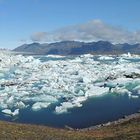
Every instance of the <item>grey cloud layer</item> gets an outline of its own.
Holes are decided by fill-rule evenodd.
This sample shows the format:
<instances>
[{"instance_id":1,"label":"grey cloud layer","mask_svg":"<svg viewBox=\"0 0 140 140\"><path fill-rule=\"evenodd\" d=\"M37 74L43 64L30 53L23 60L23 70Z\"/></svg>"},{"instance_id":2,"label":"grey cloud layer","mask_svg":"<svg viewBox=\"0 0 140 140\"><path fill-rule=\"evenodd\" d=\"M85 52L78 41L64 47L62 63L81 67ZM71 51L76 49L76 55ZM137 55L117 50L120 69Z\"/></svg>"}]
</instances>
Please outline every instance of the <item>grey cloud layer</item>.
<instances>
[{"instance_id":1,"label":"grey cloud layer","mask_svg":"<svg viewBox=\"0 0 140 140\"><path fill-rule=\"evenodd\" d=\"M113 43L136 43L140 42L140 33L139 31L131 32L119 27L112 26L104 23L100 20L93 20L83 24L75 25L63 28L60 29L52 32L46 33L48 32L37 32L32 34L31 39L33 41L39 41L39 42L43 41L48 42L60 41L69 40L88 41L97 41L102 40L109 41Z\"/></svg>"}]
</instances>

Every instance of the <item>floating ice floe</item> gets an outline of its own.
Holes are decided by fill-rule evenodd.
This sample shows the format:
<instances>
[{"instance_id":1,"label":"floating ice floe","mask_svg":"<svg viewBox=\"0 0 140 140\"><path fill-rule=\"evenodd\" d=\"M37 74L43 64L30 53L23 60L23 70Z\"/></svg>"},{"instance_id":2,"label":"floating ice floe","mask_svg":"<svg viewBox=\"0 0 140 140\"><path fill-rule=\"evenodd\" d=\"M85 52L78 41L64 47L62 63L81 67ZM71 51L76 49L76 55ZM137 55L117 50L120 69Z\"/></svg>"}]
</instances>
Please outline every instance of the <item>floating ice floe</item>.
<instances>
[{"instance_id":1,"label":"floating ice floe","mask_svg":"<svg viewBox=\"0 0 140 140\"><path fill-rule=\"evenodd\" d=\"M101 56L97 59L102 60L114 60L114 58L110 56Z\"/></svg>"},{"instance_id":2,"label":"floating ice floe","mask_svg":"<svg viewBox=\"0 0 140 140\"><path fill-rule=\"evenodd\" d=\"M132 57L131 53L129 52L126 54L122 54L121 57Z\"/></svg>"},{"instance_id":3,"label":"floating ice floe","mask_svg":"<svg viewBox=\"0 0 140 140\"><path fill-rule=\"evenodd\" d=\"M41 102L37 102L32 105L32 109L33 111L37 111L43 108L47 108L50 104L51 103Z\"/></svg>"},{"instance_id":4,"label":"floating ice floe","mask_svg":"<svg viewBox=\"0 0 140 140\"><path fill-rule=\"evenodd\" d=\"M60 106L56 106L55 111L57 114L67 113L68 111L68 109L70 109L74 107L81 107L82 105L81 104L77 102L77 103L68 102L64 102L60 104L62 105Z\"/></svg>"},{"instance_id":5,"label":"floating ice floe","mask_svg":"<svg viewBox=\"0 0 140 140\"><path fill-rule=\"evenodd\" d=\"M87 91L85 93L85 97L96 96L104 95L105 94L109 92L109 89L107 88L95 86L90 86L88 90L87 88Z\"/></svg>"},{"instance_id":6,"label":"floating ice floe","mask_svg":"<svg viewBox=\"0 0 140 140\"><path fill-rule=\"evenodd\" d=\"M2 113L6 114L7 115L15 116L19 114L19 109L14 110L13 112L9 109L5 109L1 111L3 112Z\"/></svg>"},{"instance_id":7,"label":"floating ice floe","mask_svg":"<svg viewBox=\"0 0 140 140\"><path fill-rule=\"evenodd\" d=\"M64 58L66 56L56 55L48 55L45 57L57 58Z\"/></svg>"},{"instance_id":8,"label":"floating ice floe","mask_svg":"<svg viewBox=\"0 0 140 140\"><path fill-rule=\"evenodd\" d=\"M132 55L110 56L96 56L89 54L78 56L69 57L69 59L49 59L52 58L60 58L65 56L57 56L53 55L45 56L43 61L41 61L37 58L30 56L14 55L13 53L5 51L0 53L0 108L1 112L14 116L15 114L18 115L20 111L25 108L30 109L37 111L43 108L47 108L53 104L55 107L53 111L59 114L67 112L72 108L77 107L82 107L83 102L92 97L97 96L101 96L110 93L124 94L128 94L130 97L134 97L133 91L140 94L140 62L136 61L126 60L126 58L135 58L139 60L140 58L139 56ZM106 63L104 60L113 60ZM15 110L14 113L10 110ZM43 56L40 57L43 59Z\"/></svg>"}]
</instances>

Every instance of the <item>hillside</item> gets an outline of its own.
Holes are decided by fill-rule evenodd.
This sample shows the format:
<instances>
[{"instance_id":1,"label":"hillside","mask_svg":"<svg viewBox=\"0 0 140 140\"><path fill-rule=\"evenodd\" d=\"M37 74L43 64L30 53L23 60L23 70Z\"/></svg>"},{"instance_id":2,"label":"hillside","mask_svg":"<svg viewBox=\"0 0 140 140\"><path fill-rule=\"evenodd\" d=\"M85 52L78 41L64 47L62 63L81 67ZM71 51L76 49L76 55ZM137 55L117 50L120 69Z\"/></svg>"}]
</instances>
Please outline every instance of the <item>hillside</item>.
<instances>
[{"instance_id":1,"label":"hillside","mask_svg":"<svg viewBox=\"0 0 140 140\"><path fill-rule=\"evenodd\" d=\"M30 125L20 124L5 122L0 121L0 139L3 140L95 140L120 140L139 140L140 138L140 116L137 116L137 117L126 120L128 121L123 121L119 123L114 123L108 126L102 126L98 128L94 129L84 130L74 130L62 129L52 128L44 126Z\"/></svg>"},{"instance_id":2,"label":"hillside","mask_svg":"<svg viewBox=\"0 0 140 140\"><path fill-rule=\"evenodd\" d=\"M24 52L38 54L49 54L66 55L77 55L90 53L97 54L115 54L126 53L128 52L136 54L140 54L140 44L130 44L126 43L122 44L113 44L107 41L103 41L93 42L88 43L75 41L61 41L63 42L59 42L47 44L48 43L41 44L39 43L25 44L14 49L13 51L20 52Z\"/></svg>"}]
</instances>

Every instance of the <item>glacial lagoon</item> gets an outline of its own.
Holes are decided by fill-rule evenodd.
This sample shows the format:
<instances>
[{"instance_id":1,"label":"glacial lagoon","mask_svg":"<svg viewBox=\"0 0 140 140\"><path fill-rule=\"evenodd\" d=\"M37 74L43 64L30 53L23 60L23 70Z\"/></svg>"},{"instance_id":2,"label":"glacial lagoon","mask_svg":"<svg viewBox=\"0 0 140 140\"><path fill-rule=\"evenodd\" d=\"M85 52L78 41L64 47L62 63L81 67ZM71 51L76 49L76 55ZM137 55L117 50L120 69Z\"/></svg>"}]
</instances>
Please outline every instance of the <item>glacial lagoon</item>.
<instances>
[{"instance_id":1,"label":"glacial lagoon","mask_svg":"<svg viewBox=\"0 0 140 140\"><path fill-rule=\"evenodd\" d=\"M23 123L38 124L56 127L62 127L69 126L75 128L83 128L115 120L136 112L140 109L140 57L137 55L125 54L117 56L96 56L88 54L79 56L67 56L69 57L52 55L42 56L30 56L16 55L10 52L1 51L0 54L0 117L1 120L13 121Z\"/></svg>"}]
</instances>

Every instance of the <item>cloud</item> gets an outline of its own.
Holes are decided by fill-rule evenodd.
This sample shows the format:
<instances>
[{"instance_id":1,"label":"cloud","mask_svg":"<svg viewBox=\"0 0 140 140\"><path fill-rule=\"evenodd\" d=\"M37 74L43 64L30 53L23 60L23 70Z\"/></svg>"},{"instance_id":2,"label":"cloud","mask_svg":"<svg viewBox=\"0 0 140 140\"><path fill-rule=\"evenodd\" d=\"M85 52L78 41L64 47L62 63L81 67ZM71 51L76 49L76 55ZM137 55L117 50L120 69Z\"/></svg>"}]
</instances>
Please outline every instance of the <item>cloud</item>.
<instances>
[{"instance_id":1,"label":"cloud","mask_svg":"<svg viewBox=\"0 0 140 140\"><path fill-rule=\"evenodd\" d=\"M47 36L47 33L45 32L36 32L31 35L31 40L35 42L37 41L38 42L45 41Z\"/></svg>"},{"instance_id":2,"label":"cloud","mask_svg":"<svg viewBox=\"0 0 140 140\"><path fill-rule=\"evenodd\" d=\"M103 22L100 20L94 20L81 24L65 27L48 33L44 32L39 32L33 33L31 37L32 41L40 41L51 42L69 40L86 41L86 42L93 41L98 41L100 40L109 41L113 43L136 43L140 42L140 31L138 31L132 32L120 27L112 26Z\"/></svg>"}]
</instances>

